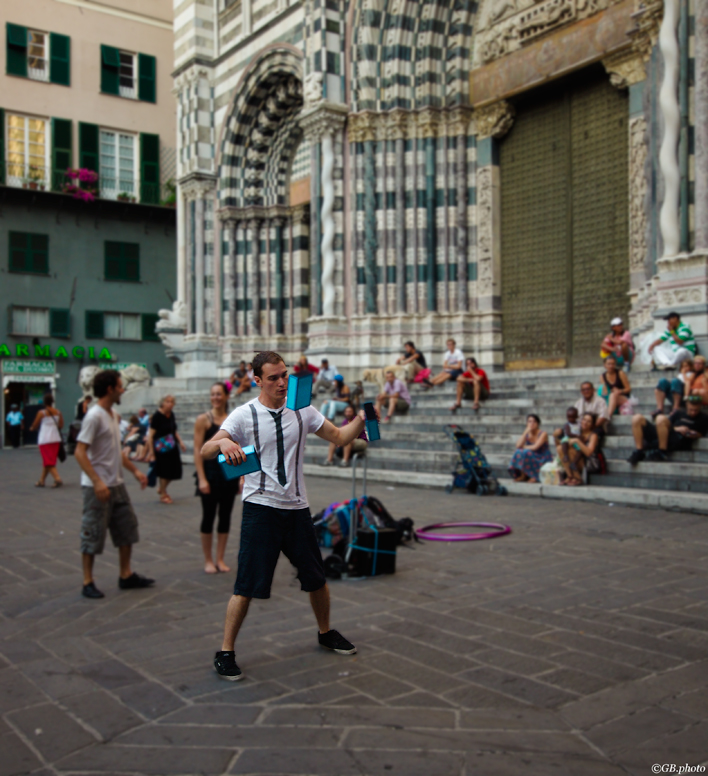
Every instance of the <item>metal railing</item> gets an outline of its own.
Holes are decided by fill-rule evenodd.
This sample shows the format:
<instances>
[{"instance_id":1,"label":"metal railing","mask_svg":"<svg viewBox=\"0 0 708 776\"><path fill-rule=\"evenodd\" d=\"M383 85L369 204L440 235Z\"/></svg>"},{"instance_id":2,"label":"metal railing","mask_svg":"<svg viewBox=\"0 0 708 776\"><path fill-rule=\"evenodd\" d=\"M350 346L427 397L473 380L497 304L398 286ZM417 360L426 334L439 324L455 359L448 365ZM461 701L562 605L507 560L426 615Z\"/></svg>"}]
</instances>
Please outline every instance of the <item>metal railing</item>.
<instances>
[{"instance_id":1,"label":"metal railing","mask_svg":"<svg viewBox=\"0 0 708 776\"><path fill-rule=\"evenodd\" d=\"M111 200L120 202L157 205L165 207L176 207L176 189L172 180L162 184L149 183L131 179L99 175L97 180L92 182L82 182L67 175L67 170L54 170L48 167L23 163L0 161L0 183L10 187L64 193L78 198ZM89 196L83 195L79 192L88 192Z\"/></svg>"}]
</instances>

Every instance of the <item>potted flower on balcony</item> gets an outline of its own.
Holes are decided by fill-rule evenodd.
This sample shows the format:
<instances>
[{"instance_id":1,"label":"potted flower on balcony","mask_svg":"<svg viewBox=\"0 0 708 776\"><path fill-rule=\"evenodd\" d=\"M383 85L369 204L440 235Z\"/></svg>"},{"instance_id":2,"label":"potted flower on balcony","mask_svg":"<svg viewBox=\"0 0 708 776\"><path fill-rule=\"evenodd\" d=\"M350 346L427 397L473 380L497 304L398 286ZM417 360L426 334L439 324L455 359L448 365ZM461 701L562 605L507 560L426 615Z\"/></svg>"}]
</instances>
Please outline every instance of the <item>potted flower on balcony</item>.
<instances>
[{"instance_id":1,"label":"potted flower on balcony","mask_svg":"<svg viewBox=\"0 0 708 776\"><path fill-rule=\"evenodd\" d=\"M123 202L128 202L133 203L136 201L136 197L126 192L120 192L117 196L117 200Z\"/></svg>"},{"instance_id":2,"label":"potted flower on balcony","mask_svg":"<svg viewBox=\"0 0 708 776\"><path fill-rule=\"evenodd\" d=\"M23 188L27 188L33 190L38 190L36 189L44 190L44 174L42 169L36 166L31 165L28 170L28 174L23 181Z\"/></svg>"},{"instance_id":3,"label":"potted flower on balcony","mask_svg":"<svg viewBox=\"0 0 708 776\"><path fill-rule=\"evenodd\" d=\"M165 182L164 186L166 194L165 198L161 201L160 205L167 207L176 207L176 185L173 178L171 178Z\"/></svg>"},{"instance_id":4,"label":"potted flower on balcony","mask_svg":"<svg viewBox=\"0 0 708 776\"><path fill-rule=\"evenodd\" d=\"M66 178L70 180L62 186L63 193L71 194L74 198L81 199L85 201L94 201L97 194L98 173L83 167L78 169L68 169L66 172Z\"/></svg>"}]
</instances>

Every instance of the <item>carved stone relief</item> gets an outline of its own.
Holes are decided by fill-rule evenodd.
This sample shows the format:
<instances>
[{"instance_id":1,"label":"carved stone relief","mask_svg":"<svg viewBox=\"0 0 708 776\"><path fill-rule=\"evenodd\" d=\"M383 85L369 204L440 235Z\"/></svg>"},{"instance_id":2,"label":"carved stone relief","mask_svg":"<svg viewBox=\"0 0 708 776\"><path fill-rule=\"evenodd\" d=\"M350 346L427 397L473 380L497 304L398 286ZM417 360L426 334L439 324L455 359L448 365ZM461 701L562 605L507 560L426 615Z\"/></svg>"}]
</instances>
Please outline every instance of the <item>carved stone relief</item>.
<instances>
[{"instance_id":1,"label":"carved stone relief","mask_svg":"<svg viewBox=\"0 0 708 776\"><path fill-rule=\"evenodd\" d=\"M546 34L566 24L582 20L621 1L619 0L488 0L480 15L480 25L475 44L474 66L478 67L508 54Z\"/></svg>"},{"instance_id":2,"label":"carved stone relief","mask_svg":"<svg viewBox=\"0 0 708 776\"><path fill-rule=\"evenodd\" d=\"M629 218L630 240L630 267L631 271L643 269L647 251L647 219L645 203L647 191L647 182L645 174L645 166L648 152L646 138L646 120L640 117L630 120L629 150L630 158L629 176L630 208Z\"/></svg>"},{"instance_id":3,"label":"carved stone relief","mask_svg":"<svg viewBox=\"0 0 708 776\"><path fill-rule=\"evenodd\" d=\"M478 229L477 233L478 255L478 291L480 295L489 295L493 291L493 190L492 171L491 167L482 167L477 174L477 207Z\"/></svg>"},{"instance_id":4,"label":"carved stone relief","mask_svg":"<svg viewBox=\"0 0 708 776\"><path fill-rule=\"evenodd\" d=\"M476 133L479 138L494 137L492 138L499 139L506 135L513 125L515 115L515 111L512 105L503 99L502 101L475 110L474 115L476 123Z\"/></svg>"}]
</instances>

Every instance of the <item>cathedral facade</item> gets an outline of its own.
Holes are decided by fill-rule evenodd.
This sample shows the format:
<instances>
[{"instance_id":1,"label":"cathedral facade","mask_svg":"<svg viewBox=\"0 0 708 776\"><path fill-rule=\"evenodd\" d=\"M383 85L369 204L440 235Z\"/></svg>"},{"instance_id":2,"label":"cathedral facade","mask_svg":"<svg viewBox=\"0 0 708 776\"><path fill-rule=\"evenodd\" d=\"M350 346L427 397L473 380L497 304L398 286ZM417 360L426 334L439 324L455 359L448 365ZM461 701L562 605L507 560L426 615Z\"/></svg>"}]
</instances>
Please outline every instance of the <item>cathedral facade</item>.
<instances>
[{"instance_id":1,"label":"cathedral facade","mask_svg":"<svg viewBox=\"0 0 708 776\"><path fill-rule=\"evenodd\" d=\"M674 308L692 325L701 349L708 347L708 4L694 0L221 0L175 0L175 95L178 107L178 299L157 327L182 379L188 383L226 372L259 349L276 349L287 358L328 356L343 371L383 365L411 338L425 354L439 360L450 335L489 369L556 368L594 363L611 318L621 315L637 337L663 326L662 316Z\"/></svg>"}]
</instances>

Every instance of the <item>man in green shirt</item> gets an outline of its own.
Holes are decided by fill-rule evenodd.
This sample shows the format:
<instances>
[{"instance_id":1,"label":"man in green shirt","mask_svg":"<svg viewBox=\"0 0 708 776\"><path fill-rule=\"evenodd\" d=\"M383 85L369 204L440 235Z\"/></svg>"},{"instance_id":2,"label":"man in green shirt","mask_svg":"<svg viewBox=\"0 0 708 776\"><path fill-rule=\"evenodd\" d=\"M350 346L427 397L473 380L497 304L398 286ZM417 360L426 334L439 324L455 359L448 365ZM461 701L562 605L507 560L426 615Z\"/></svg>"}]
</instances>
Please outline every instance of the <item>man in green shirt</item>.
<instances>
[{"instance_id":1,"label":"man in green shirt","mask_svg":"<svg viewBox=\"0 0 708 776\"><path fill-rule=\"evenodd\" d=\"M682 322L678 313L672 311L664 318L667 322L667 329L649 347L649 352L653 357L654 364L659 367L672 369L679 367L683 361L694 356L696 351L696 345L693 333L688 324Z\"/></svg>"}]
</instances>

